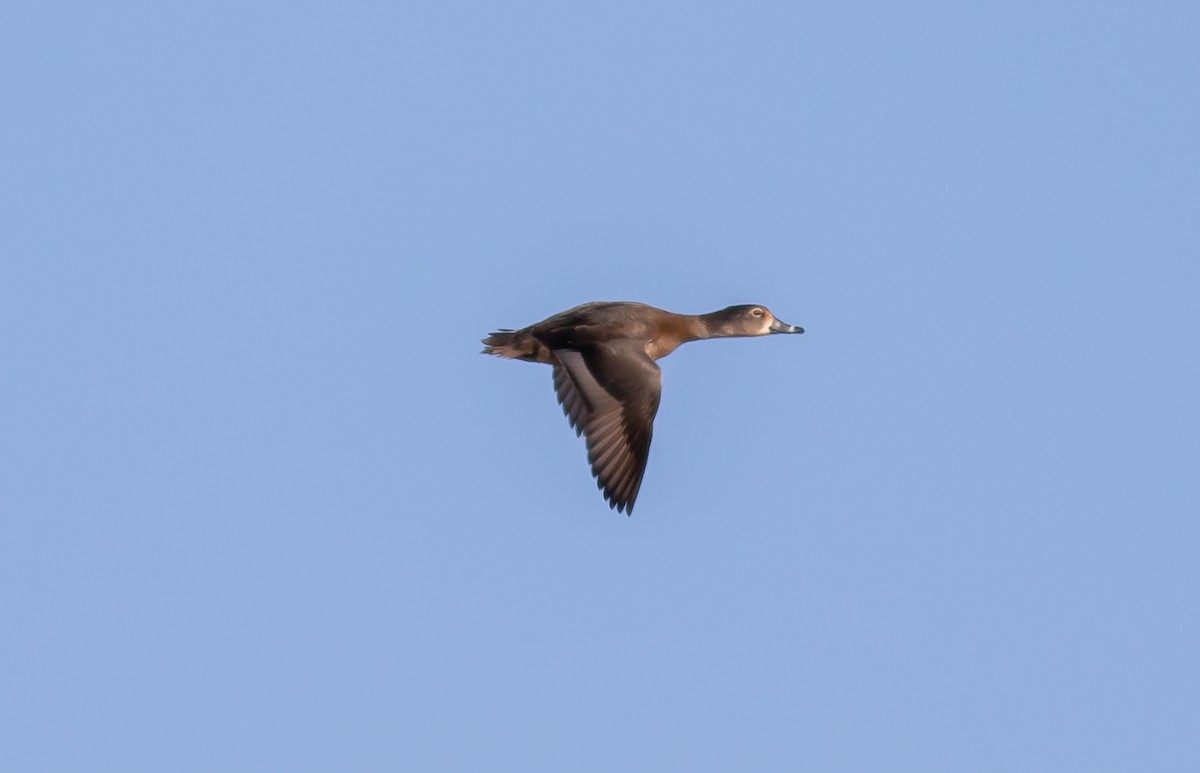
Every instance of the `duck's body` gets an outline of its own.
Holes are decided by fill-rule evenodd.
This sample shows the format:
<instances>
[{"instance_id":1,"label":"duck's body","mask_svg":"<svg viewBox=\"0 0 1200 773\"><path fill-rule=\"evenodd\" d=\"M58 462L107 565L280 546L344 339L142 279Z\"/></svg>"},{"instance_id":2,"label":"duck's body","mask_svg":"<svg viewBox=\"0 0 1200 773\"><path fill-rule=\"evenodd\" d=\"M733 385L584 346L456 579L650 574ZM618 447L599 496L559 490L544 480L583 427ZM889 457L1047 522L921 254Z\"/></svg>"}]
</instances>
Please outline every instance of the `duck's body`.
<instances>
[{"instance_id":1,"label":"duck's body","mask_svg":"<svg viewBox=\"0 0 1200 773\"><path fill-rule=\"evenodd\" d=\"M734 306L704 315L680 315L637 302L592 302L573 308L522 329L497 331L484 340L483 353L552 365L556 394L572 427L586 437L592 472L611 507L631 514L642 481L661 392L661 371L654 361L673 352L680 344L704 338L765 335L771 333L804 333L803 329L777 321L766 307L752 305Z\"/></svg>"}]
</instances>

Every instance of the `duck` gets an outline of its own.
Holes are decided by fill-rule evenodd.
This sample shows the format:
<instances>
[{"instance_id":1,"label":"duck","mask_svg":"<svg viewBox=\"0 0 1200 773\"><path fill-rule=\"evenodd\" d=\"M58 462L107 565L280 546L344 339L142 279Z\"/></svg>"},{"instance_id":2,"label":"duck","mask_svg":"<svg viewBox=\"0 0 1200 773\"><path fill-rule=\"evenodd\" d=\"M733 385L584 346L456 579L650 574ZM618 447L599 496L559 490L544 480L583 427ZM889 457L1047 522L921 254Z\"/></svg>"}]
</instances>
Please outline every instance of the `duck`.
<instances>
[{"instance_id":1,"label":"duck","mask_svg":"<svg viewBox=\"0 0 1200 773\"><path fill-rule=\"evenodd\" d=\"M703 315L678 314L639 302L592 302L577 306L520 329L499 329L481 340L484 355L552 365L555 394L572 429L584 437L591 471L609 508L631 516L645 473L662 385L661 371L656 361L688 342L705 339L804 333L804 328L782 322L765 306L754 304L735 305Z\"/></svg>"}]
</instances>

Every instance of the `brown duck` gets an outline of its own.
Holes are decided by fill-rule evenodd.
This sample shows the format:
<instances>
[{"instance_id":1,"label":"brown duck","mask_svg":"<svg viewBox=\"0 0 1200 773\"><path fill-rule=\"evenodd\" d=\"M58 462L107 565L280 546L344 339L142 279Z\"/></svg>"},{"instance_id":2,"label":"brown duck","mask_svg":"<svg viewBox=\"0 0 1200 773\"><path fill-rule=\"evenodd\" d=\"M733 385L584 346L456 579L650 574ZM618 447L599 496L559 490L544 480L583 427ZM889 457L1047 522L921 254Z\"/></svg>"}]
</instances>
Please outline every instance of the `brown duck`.
<instances>
[{"instance_id":1,"label":"brown duck","mask_svg":"<svg viewBox=\"0 0 1200 773\"><path fill-rule=\"evenodd\" d=\"M519 330L502 329L483 339L485 354L552 365L556 395L572 427L585 437L592 473L611 508L631 514L643 478L661 392L661 371L655 361L671 353L682 343L706 338L759 336L775 333L804 333L803 328L781 322L763 305L737 305L703 315L677 314L637 302L595 302L581 305Z\"/></svg>"}]
</instances>

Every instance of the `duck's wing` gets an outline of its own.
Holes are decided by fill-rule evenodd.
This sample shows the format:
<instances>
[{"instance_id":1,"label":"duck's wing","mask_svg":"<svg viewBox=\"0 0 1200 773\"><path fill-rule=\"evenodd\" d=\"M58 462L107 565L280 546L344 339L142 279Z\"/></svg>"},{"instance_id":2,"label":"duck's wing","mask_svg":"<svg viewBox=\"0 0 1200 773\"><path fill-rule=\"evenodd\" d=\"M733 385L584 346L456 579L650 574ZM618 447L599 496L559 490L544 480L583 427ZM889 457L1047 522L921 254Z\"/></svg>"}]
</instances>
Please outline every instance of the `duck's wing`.
<instances>
[{"instance_id":1,"label":"duck's wing","mask_svg":"<svg viewBox=\"0 0 1200 773\"><path fill-rule=\"evenodd\" d=\"M561 349L553 351L558 364L554 365L553 376L557 397L572 427L585 437L592 471L607 501L619 512L631 513L644 475L652 436L653 421L658 409L661 393L661 370L645 352L644 342L620 340L575 350Z\"/></svg>"}]
</instances>

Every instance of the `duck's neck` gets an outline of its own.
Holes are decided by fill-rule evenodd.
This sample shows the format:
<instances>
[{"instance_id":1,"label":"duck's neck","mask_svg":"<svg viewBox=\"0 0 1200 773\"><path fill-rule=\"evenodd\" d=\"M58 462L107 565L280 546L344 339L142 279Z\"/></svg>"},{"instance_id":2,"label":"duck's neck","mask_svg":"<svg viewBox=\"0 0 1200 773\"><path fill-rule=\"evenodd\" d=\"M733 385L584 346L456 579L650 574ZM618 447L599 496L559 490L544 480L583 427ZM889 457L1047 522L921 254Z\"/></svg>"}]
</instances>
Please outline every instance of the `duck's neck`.
<instances>
[{"instance_id":1,"label":"duck's neck","mask_svg":"<svg viewBox=\"0 0 1200 773\"><path fill-rule=\"evenodd\" d=\"M679 339L681 343L710 338L725 337L732 334L723 331L719 312L696 315L672 314L673 319L670 328L673 335Z\"/></svg>"},{"instance_id":2,"label":"duck's neck","mask_svg":"<svg viewBox=\"0 0 1200 773\"><path fill-rule=\"evenodd\" d=\"M677 319L676 325L681 342L687 342L714 337L709 321L705 319L708 315L676 315Z\"/></svg>"},{"instance_id":3,"label":"duck's neck","mask_svg":"<svg viewBox=\"0 0 1200 773\"><path fill-rule=\"evenodd\" d=\"M697 315L690 318L692 324L691 329L694 334L692 340L720 337L726 337L733 334L723 331L721 312L713 312L705 314Z\"/></svg>"}]
</instances>

